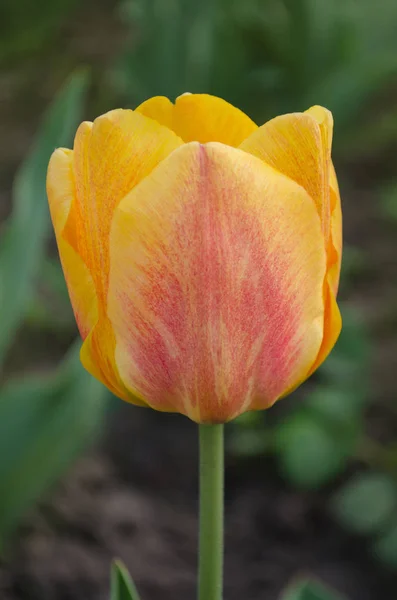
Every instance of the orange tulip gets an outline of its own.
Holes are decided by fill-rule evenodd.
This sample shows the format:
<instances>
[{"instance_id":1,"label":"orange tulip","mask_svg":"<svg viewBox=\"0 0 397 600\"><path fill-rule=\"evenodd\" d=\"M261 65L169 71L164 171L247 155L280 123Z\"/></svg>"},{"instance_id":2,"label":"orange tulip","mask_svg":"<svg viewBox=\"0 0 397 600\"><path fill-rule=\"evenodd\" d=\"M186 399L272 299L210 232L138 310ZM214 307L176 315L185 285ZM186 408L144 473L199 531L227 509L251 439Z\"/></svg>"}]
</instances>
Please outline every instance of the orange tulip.
<instances>
[{"instance_id":1,"label":"orange tulip","mask_svg":"<svg viewBox=\"0 0 397 600\"><path fill-rule=\"evenodd\" d=\"M78 127L73 150L56 149L50 161L46 186L64 274L83 343L80 360L88 371L122 399L163 411L177 411L200 423L223 423L248 410L265 409L302 383L325 359L340 333L341 321L336 301L341 259L341 211L337 181L331 160L332 114L318 105L305 112L279 116L259 127L245 114L218 97L185 94L172 103L164 97L153 97L134 110L115 110Z\"/></svg>"}]
</instances>

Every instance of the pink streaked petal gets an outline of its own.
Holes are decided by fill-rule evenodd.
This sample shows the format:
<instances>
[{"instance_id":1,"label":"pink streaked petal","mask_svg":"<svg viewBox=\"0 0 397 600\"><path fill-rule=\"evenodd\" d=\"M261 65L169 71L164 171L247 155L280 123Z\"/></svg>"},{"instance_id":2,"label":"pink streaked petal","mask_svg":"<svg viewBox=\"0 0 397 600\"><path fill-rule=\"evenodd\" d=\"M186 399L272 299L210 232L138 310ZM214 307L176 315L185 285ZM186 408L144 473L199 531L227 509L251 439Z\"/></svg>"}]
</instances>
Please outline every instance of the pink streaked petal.
<instances>
[{"instance_id":1,"label":"pink streaked petal","mask_svg":"<svg viewBox=\"0 0 397 600\"><path fill-rule=\"evenodd\" d=\"M124 199L116 210L111 234L108 309L116 340L116 361L123 383L153 408L178 411L198 422L224 422L251 408L266 408L306 373L317 357L322 342L324 318L323 288L326 260L320 222L314 203L304 189L255 157L218 143L203 145L191 143L177 150L161 164Z\"/></svg>"}]
</instances>

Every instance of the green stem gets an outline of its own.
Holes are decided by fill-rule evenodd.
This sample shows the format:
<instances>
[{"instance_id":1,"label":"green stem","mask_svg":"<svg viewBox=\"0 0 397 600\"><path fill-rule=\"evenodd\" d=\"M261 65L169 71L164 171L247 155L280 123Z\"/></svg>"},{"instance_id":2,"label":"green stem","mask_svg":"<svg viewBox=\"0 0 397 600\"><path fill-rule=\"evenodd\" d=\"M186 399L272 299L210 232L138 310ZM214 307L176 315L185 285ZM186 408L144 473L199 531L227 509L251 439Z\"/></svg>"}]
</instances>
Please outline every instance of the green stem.
<instances>
[{"instance_id":1,"label":"green stem","mask_svg":"<svg viewBox=\"0 0 397 600\"><path fill-rule=\"evenodd\" d=\"M199 425L200 459L199 498L200 496L199 553L198 584L198 600L222 600L223 564L223 523L224 501L224 451L223 424L219 425Z\"/></svg>"}]
</instances>

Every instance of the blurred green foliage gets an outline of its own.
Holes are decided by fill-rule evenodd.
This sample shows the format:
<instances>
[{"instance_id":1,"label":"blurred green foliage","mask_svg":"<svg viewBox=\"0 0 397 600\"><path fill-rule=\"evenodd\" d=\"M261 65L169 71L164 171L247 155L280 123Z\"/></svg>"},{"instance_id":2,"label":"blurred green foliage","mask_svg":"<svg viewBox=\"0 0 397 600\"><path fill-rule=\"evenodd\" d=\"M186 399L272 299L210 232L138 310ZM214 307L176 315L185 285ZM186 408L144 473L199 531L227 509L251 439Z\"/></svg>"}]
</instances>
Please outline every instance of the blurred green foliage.
<instances>
[{"instance_id":1,"label":"blurred green foliage","mask_svg":"<svg viewBox=\"0 0 397 600\"><path fill-rule=\"evenodd\" d=\"M346 528L354 533L366 536L371 541L370 545L373 555L391 568L397 569L397 480L388 473L373 470L355 475L335 494L332 504L332 508L336 517Z\"/></svg>"},{"instance_id":2,"label":"blurred green foliage","mask_svg":"<svg viewBox=\"0 0 397 600\"><path fill-rule=\"evenodd\" d=\"M71 462L92 439L93 434L97 431L105 411L109 395L106 389L84 371L79 362L79 345L72 348L69 355L53 375L46 377L31 377L23 381L9 382L0 392L0 488L0 548L5 538L12 532L25 512L59 476L69 466Z\"/></svg>"},{"instance_id":3,"label":"blurred green foliage","mask_svg":"<svg viewBox=\"0 0 397 600\"><path fill-rule=\"evenodd\" d=\"M2 317L2 327L0 333L0 366L4 360L5 354L26 311L37 274L45 258L45 250L51 231L46 194L46 172L50 155L56 146L66 146L71 143L73 134L81 119L83 102L88 82L87 74L82 71L75 73L46 114L44 121L30 153L16 175L13 188L13 212L2 233L0 249L0 279L2 283L0 291L0 313Z\"/></svg>"},{"instance_id":4,"label":"blurred green foliage","mask_svg":"<svg viewBox=\"0 0 397 600\"><path fill-rule=\"evenodd\" d=\"M355 476L337 493L334 499L334 510L340 521L351 530L363 534L372 534L388 527L390 519L397 510L397 484L384 473L372 472L366 472Z\"/></svg>"},{"instance_id":5,"label":"blurred green foliage","mask_svg":"<svg viewBox=\"0 0 397 600\"><path fill-rule=\"evenodd\" d=\"M139 600L138 592L125 566L119 561L114 561L111 572L111 585L110 600Z\"/></svg>"},{"instance_id":6,"label":"blurred green foliage","mask_svg":"<svg viewBox=\"0 0 397 600\"><path fill-rule=\"evenodd\" d=\"M76 3L75 0L34 0L18 0L18 4L5 1L0 3L0 64L21 58L25 58L45 47L49 42L53 40L64 19L71 11Z\"/></svg>"},{"instance_id":7,"label":"blurred green foliage","mask_svg":"<svg viewBox=\"0 0 397 600\"><path fill-rule=\"evenodd\" d=\"M185 91L218 94L246 111L260 123L279 113L304 109L313 104L323 104L333 111L336 125L335 150L337 160L350 162L371 152L378 156L397 140L397 109L387 96L397 81L397 2L385 0L381 8L370 0L206 0L123 0L117 4L117 16L128 30L121 51L115 56L100 94L119 104L135 105L156 93L174 98ZM247 457L265 452L273 453L282 476L299 489L313 489L337 480L339 485L330 509L341 524L357 534L368 537L375 556L397 569L397 515L394 462L388 456L395 451L386 447L371 454L372 445L365 430L365 417L371 398L369 394L370 336L358 316L345 306L343 333L334 351L306 389L306 396L272 424L265 413L249 413L230 426L230 446L235 455ZM0 542L14 530L24 512L61 474L98 427L107 404L108 392L84 373L78 362L78 348L74 346L62 365L48 376L36 376L2 385L0 399ZM50 227L45 191L45 172L50 154L57 145L69 145L77 124L82 118L88 82L87 72L76 72L55 99L37 133L36 142L18 172L14 182L12 215L4 225L0 247L0 313L3 319L0 334L0 366L4 361L19 328L27 323L52 331L72 331L73 321L59 264L47 251ZM24 57L34 49L45 47L75 3L65 0L24 2L3 4L0 9L0 60ZM365 256L356 248L346 248L342 289L348 290L355 273L365 265ZM309 583L289 590L283 600L324 600L335 596ZM387 180L380 200L384 217L395 220L397 213L396 184ZM113 569L113 589L129 585L122 566ZM349 478L347 466L369 464L369 469ZM44 302L39 289L44 286L52 301Z\"/></svg>"},{"instance_id":8,"label":"blurred green foliage","mask_svg":"<svg viewBox=\"0 0 397 600\"><path fill-rule=\"evenodd\" d=\"M391 221L392 223L397 224L397 182L393 180L385 184L381 192L381 206L383 213L387 219ZM397 137L397 131L396 133L396 139Z\"/></svg>"},{"instance_id":9,"label":"blurred green foliage","mask_svg":"<svg viewBox=\"0 0 397 600\"><path fill-rule=\"evenodd\" d=\"M346 153L346 146L359 148L363 139L379 146L390 140L391 127L395 138L397 126L397 113L393 103L385 108L382 115L383 127L374 127L371 121L357 128L357 121L363 114L370 100L397 75L397 59L395 29L397 18L397 4L391 0L384 1L381 11L372 0L266 0L208 0L197 4L189 0L122 0L119 16L131 26L131 37L115 67L113 75L126 99L134 105L153 95L166 95L173 98L185 92L204 92L222 96L243 109L260 123L278 114L304 109L314 104L322 104L332 110L335 118L337 149Z\"/></svg>"},{"instance_id":10,"label":"blurred green foliage","mask_svg":"<svg viewBox=\"0 0 397 600\"><path fill-rule=\"evenodd\" d=\"M281 596L280 600L344 600L340 595L319 582L310 580L308 581L303 581L292 584Z\"/></svg>"},{"instance_id":11,"label":"blurred green foliage","mask_svg":"<svg viewBox=\"0 0 397 600\"><path fill-rule=\"evenodd\" d=\"M346 600L336 592L325 586L317 580L299 580L291 584L280 596L279 600ZM124 564L119 561L114 561L111 572L111 583L110 600L139 600L138 592Z\"/></svg>"},{"instance_id":12,"label":"blurred green foliage","mask_svg":"<svg viewBox=\"0 0 397 600\"><path fill-rule=\"evenodd\" d=\"M89 442L90 437L97 429L105 408L108 392L84 371L79 360L79 345L74 347L56 372L46 376L31 376L23 380L18 379L4 383L0 390L0 548L6 538L14 529L25 512L59 476L83 447ZM5 226L0 248L0 312L2 319L0 334L0 366L2 365L15 334L29 310L30 301L34 294L36 279L46 260L45 251L51 232L45 186L46 172L50 155L55 147L70 144L80 119L88 83L88 72L79 71L73 74L48 110L30 153L16 175L13 190L13 211Z\"/></svg>"}]
</instances>

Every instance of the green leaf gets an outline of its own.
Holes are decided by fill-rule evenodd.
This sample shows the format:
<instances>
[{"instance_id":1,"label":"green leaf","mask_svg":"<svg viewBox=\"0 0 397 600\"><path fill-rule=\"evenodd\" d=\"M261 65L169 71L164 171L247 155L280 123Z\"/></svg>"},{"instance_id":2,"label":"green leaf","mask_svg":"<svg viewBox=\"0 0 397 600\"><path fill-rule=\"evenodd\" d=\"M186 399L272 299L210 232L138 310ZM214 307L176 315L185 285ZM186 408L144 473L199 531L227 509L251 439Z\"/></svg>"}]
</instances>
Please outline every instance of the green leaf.
<instances>
[{"instance_id":1,"label":"green leaf","mask_svg":"<svg viewBox=\"0 0 397 600\"><path fill-rule=\"evenodd\" d=\"M344 600L340 594L315 581L305 581L294 584L283 593L280 600Z\"/></svg>"},{"instance_id":2,"label":"green leaf","mask_svg":"<svg viewBox=\"0 0 397 600\"><path fill-rule=\"evenodd\" d=\"M85 446L90 442L100 426L108 403L109 393L106 388L84 371L79 359L80 341L53 376L31 378L21 382L10 383L1 390L0 395L0 544L13 531L26 511L60 476Z\"/></svg>"},{"instance_id":3,"label":"green leaf","mask_svg":"<svg viewBox=\"0 0 397 600\"><path fill-rule=\"evenodd\" d=\"M44 256L46 242L50 232L50 221L45 187L47 166L51 154L57 146L69 145L77 125L81 119L83 103L87 85L87 72L79 71L73 75L54 101L47 112L31 152L17 173L13 189L13 210L0 246L0 313L2 317L2 325L0 333L0 365L19 325L25 314L34 282Z\"/></svg>"},{"instance_id":4,"label":"green leaf","mask_svg":"<svg viewBox=\"0 0 397 600\"><path fill-rule=\"evenodd\" d=\"M393 569L397 569L397 520L391 526L389 523L388 530L381 535L375 542L372 547L372 551L376 558L388 566Z\"/></svg>"},{"instance_id":5,"label":"green leaf","mask_svg":"<svg viewBox=\"0 0 397 600\"><path fill-rule=\"evenodd\" d=\"M382 473L373 472L358 475L349 481L336 495L333 500L333 510L339 521L348 529L361 534L368 534L377 532L384 529L397 506L397 486L391 478Z\"/></svg>"},{"instance_id":6,"label":"green leaf","mask_svg":"<svg viewBox=\"0 0 397 600\"><path fill-rule=\"evenodd\" d=\"M139 596L136 587L129 574L126 568L121 561L117 560L113 562L111 574L111 589L110 600L139 600Z\"/></svg>"},{"instance_id":7,"label":"green leaf","mask_svg":"<svg viewBox=\"0 0 397 600\"><path fill-rule=\"evenodd\" d=\"M350 452L353 440L349 439L341 432L341 436L329 431L321 421L308 412L303 411L289 417L277 430L276 445L282 472L290 482L299 487L307 489L311 489L323 484L338 473L344 466Z\"/></svg>"}]
</instances>

